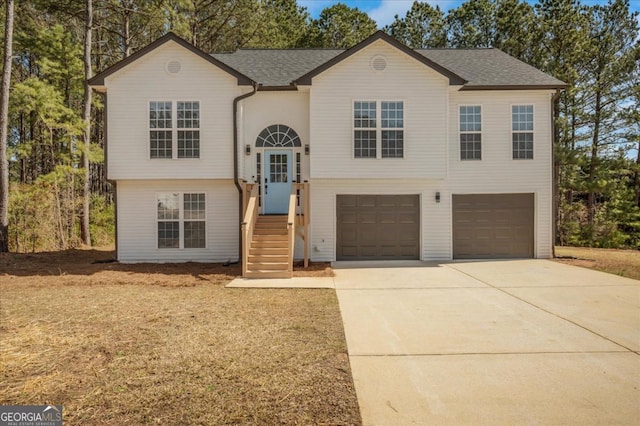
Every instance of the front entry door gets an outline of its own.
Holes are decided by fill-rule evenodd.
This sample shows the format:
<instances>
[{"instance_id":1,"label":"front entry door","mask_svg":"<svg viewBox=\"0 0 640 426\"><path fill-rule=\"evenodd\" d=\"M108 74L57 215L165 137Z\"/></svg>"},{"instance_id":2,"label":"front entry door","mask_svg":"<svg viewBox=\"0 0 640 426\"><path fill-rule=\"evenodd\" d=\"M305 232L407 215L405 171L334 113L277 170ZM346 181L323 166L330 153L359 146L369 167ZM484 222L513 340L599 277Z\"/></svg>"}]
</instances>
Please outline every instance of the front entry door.
<instances>
[{"instance_id":1,"label":"front entry door","mask_svg":"<svg viewBox=\"0 0 640 426\"><path fill-rule=\"evenodd\" d=\"M292 150L265 150L264 195L265 202L264 210L265 214L284 214L288 213L288 206L292 183Z\"/></svg>"}]
</instances>

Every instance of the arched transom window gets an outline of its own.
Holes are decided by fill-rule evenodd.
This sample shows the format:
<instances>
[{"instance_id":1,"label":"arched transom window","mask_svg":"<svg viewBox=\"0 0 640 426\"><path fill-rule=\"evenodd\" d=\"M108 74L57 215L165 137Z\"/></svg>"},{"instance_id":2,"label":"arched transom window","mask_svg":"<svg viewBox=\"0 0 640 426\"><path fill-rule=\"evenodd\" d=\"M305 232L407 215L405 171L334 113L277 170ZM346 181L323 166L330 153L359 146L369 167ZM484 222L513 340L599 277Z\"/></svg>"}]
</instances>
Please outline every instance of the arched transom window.
<instances>
[{"instance_id":1,"label":"arched transom window","mask_svg":"<svg viewBox=\"0 0 640 426\"><path fill-rule=\"evenodd\" d=\"M272 125L264 129L259 135L256 141L256 147L301 147L301 142L299 136L293 129L285 125L279 124Z\"/></svg>"}]
</instances>

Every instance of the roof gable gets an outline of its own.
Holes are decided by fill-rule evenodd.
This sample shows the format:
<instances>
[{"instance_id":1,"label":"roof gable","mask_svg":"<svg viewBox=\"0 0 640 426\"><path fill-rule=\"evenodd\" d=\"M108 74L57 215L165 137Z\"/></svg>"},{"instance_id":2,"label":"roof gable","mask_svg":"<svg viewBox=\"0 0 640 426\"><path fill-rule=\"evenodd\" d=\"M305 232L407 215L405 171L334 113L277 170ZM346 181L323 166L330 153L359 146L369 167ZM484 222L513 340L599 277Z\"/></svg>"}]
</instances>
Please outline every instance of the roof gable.
<instances>
[{"instance_id":1,"label":"roof gable","mask_svg":"<svg viewBox=\"0 0 640 426\"><path fill-rule=\"evenodd\" d=\"M436 71L448 78L451 85L461 85L466 83L466 80L450 70L438 64L427 57L417 52L380 30L351 48L344 51L323 64L317 67L296 79L294 83L301 85L311 85L312 79L316 76L368 46L378 40L382 40L404 53Z\"/></svg>"},{"instance_id":2,"label":"roof gable","mask_svg":"<svg viewBox=\"0 0 640 426\"><path fill-rule=\"evenodd\" d=\"M212 64L233 76L237 79L239 85L252 85L256 83L253 80L212 56L197 48L190 43L176 35L170 32L148 45L137 51L128 57L109 67L90 79L88 80L90 86L104 86L104 82L105 78L124 68L130 64L168 42L172 41L176 43Z\"/></svg>"}]
</instances>

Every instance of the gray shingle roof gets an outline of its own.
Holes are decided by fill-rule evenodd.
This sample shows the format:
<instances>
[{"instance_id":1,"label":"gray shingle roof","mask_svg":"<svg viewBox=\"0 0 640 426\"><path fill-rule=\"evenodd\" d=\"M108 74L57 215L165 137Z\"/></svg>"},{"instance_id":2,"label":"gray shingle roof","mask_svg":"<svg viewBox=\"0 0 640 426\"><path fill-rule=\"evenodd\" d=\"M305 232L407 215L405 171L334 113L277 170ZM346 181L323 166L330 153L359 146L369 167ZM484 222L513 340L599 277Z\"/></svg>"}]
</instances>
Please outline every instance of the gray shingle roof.
<instances>
[{"instance_id":1,"label":"gray shingle roof","mask_svg":"<svg viewBox=\"0 0 640 426\"><path fill-rule=\"evenodd\" d=\"M503 86L528 86L561 87L566 86L563 82L497 49L422 49L417 52L446 68L468 81L465 87L469 88Z\"/></svg>"},{"instance_id":2,"label":"gray shingle roof","mask_svg":"<svg viewBox=\"0 0 640 426\"><path fill-rule=\"evenodd\" d=\"M516 59L497 49L423 49L415 51L466 80L465 89L493 88L539 87L543 88L564 87L564 83L523 62ZM325 63L345 51L336 49L293 49L289 50L275 49L247 49L229 53L212 54L213 57L264 86L288 86L297 79Z\"/></svg>"},{"instance_id":3,"label":"gray shingle roof","mask_svg":"<svg viewBox=\"0 0 640 426\"><path fill-rule=\"evenodd\" d=\"M343 50L329 49L291 49L287 50L279 49L245 49L230 53L212 54L213 57L254 80L264 86L288 86L299 77L314 69L343 52Z\"/></svg>"}]
</instances>

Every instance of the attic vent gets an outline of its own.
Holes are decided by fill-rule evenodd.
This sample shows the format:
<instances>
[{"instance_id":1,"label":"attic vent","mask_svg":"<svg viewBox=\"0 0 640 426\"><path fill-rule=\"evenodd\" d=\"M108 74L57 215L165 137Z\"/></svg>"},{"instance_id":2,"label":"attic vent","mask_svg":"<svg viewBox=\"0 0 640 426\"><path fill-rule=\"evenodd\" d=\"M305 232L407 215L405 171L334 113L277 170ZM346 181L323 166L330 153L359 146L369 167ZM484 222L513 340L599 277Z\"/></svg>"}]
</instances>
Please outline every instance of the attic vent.
<instances>
[{"instance_id":1,"label":"attic vent","mask_svg":"<svg viewBox=\"0 0 640 426\"><path fill-rule=\"evenodd\" d=\"M172 60L167 63L166 68L167 72L170 74L178 74L181 70L181 63L176 60Z\"/></svg>"},{"instance_id":2,"label":"attic vent","mask_svg":"<svg viewBox=\"0 0 640 426\"><path fill-rule=\"evenodd\" d=\"M383 71L386 69L387 65L387 61L385 57L381 56L374 56L371 61L371 67L376 71Z\"/></svg>"}]
</instances>

